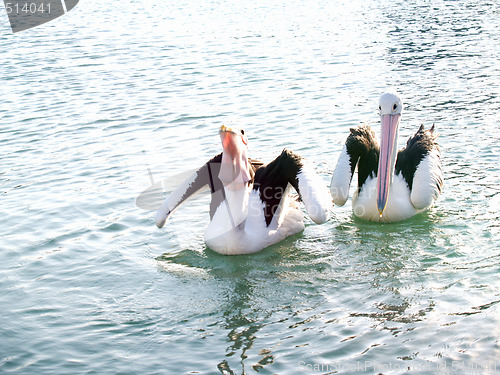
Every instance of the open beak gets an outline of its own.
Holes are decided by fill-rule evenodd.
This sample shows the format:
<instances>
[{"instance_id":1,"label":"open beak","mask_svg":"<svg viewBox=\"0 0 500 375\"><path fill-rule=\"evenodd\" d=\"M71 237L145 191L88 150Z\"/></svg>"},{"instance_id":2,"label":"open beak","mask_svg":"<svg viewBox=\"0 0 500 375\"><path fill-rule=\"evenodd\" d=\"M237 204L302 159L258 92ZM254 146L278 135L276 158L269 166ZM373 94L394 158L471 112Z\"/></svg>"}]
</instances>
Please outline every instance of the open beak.
<instances>
[{"instance_id":1,"label":"open beak","mask_svg":"<svg viewBox=\"0 0 500 375\"><path fill-rule=\"evenodd\" d=\"M244 186L251 178L249 168L250 168L247 156L247 138L239 132L223 125L219 131L223 149L223 153L220 171L218 176L226 188L233 190L237 190Z\"/></svg>"},{"instance_id":2,"label":"open beak","mask_svg":"<svg viewBox=\"0 0 500 375\"><path fill-rule=\"evenodd\" d=\"M377 206L380 217L382 215L387 203L388 196L391 183L394 172L393 157L396 145L396 136L400 120L401 114L388 114L381 116L381 140L377 181Z\"/></svg>"}]
</instances>

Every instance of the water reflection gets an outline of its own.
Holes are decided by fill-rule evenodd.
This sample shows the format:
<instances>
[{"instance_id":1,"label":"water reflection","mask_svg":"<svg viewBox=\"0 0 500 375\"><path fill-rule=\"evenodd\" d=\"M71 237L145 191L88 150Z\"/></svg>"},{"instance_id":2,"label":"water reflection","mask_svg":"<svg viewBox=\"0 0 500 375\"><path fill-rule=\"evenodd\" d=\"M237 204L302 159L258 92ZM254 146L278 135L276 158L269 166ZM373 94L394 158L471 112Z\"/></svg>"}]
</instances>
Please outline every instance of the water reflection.
<instances>
[{"instance_id":1,"label":"water reflection","mask_svg":"<svg viewBox=\"0 0 500 375\"><path fill-rule=\"evenodd\" d=\"M206 272L202 277L213 279L223 292L217 296L217 330L226 333L226 346L223 353L216 354L214 359L217 363L217 369L224 374L245 374L250 369L257 371L274 362L274 356L271 348L254 348L255 341L259 338L261 330L273 321L273 314L280 309L280 305L288 293L284 292L284 276L279 265L282 260L282 255L278 248L268 249L256 255L231 257L217 254L206 248L203 252L184 250L175 255L169 254L163 254L158 260L160 267L167 272L175 272L178 276L198 274L202 269ZM269 301L270 294L273 298Z\"/></svg>"},{"instance_id":2,"label":"water reflection","mask_svg":"<svg viewBox=\"0 0 500 375\"><path fill-rule=\"evenodd\" d=\"M356 304L350 303L351 307L348 313L348 320L353 324L361 325L367 320L383 331L387 330L394 336L414 329L416 323L422 321L434 308L434 302L426 296L427 291L418 287L429 268L440 262L441 257L446 255L436 248L436 243L441 234L436 224L440 221L431 212L416 216L402 223L386 224L368 223L355 218L350 223L346 223L335 232L336 240L341 242L345 250L340 253L350 265L350 269L355 278L344 282L346 288L353 288L354 283L362 284L363 292L356 296L363 302ZM430 254L429 249L436 249L436 253Z\"/></svg>"},{"instance_id":3,"label":"water reflection","mask_svg":"<svg viewBox=\"0 0 500 375\"><path fill-rule=\"evenodd\" d=\"M240 357L241 373L245 373L245 361L247 357L247 351L251 349L263 324L263 318L259 313L259 305L255 306L255 298L253 294L252 286L247 279L237 279L233 290L227 296L227 300L222 315L226 322L222 325L227 332L227 342L229 345L226 350L225 357ZM223 368L233 375L227 360L223 360L218 366L219 369ZM274 358L270 353L266 353L266 355L260 362L266 363L265 357L271 360L267 363L272 363Z\"/></svg>"},{"instance_id":4,"label":"water reflection","mask_svg":"<svg viewBox=\"0 0 500 375\"><path fill-rule=\"evenodd\" d=\"M372 338L370 331L358 330L354 335L349 326L370 326L381 333L387 332L393 337L405 332L410 332L434 310L434 303L417 285L426 269L439 261L439 257L433 262L425 263L426 249L433 246L438 231L431 213L396 224L377 224L353 221L331 228L327 237L321 237L321 228L310 228L313 232L294 238L281 247L279 245L252 256L226 257L207 250L202 251L184 250L175 255L165 254L157 260L168 273L174 271L181 277L178 266L182 266L187 274L195 270L203 270L207 273L202 277L216 280L217 288L225 291L217 296L216 306L217 329L225 335L224 351L214 355L218 370L225 374L246 373L263 369L267 366L280 361L280 351L275 351L278 343L285 338L269 339L269 332L283 327L299 352L306 352L315 339L327 341L332 353L330 359L341 355L348 341L352 346L350 350L362 356L374 351L382 344ZM332 331L346 333L331 337L328 333ZM401 355L411 357L412 352Z\"/></svg>"}]
</instances>

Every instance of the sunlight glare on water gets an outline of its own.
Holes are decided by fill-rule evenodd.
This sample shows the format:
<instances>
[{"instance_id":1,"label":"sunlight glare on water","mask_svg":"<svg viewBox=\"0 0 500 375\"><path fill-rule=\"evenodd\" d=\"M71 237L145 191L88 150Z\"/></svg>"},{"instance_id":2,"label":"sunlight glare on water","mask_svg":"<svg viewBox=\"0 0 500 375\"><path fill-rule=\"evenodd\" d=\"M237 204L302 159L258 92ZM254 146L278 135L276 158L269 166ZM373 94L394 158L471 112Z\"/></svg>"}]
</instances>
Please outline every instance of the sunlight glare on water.
<instances>
[{"instance_id":1,"label":"sunlight glare on water","mask_svg":"<svg viewBox=\"0 0 500 375\"><path fill-rule=\"evenodd\" d=\"M2 225L0 229L0 372L25 374L292 373L494 373L500 371L500 238L499 137L500 81L500 4L492 1L430 1L272 2L154 2L149 0L108 3L86 0L65 16L36 28L12 35L5 15L1 30L3 99L0 105L0 190ZM154 211L145 211L134 205L136 197L153 183L197 167L221 151L217 128L228 121L244 127L249 137L249 156L271 162L285 146L310 159L327 185L350 127L367 121L378 132L377 99L388 86L398 89L405 103L399 142L401 148L421 124L437 126L446 185L434 208L403 223L379 225L354 219L350 203L334 208L332 220L319 226L306 217L306 230L254 255L231 257L219 255L206 248L202 234L208 222L208 195L195 198L179 209L161 231L154 226Z\"/></svg>"}]
</instances>

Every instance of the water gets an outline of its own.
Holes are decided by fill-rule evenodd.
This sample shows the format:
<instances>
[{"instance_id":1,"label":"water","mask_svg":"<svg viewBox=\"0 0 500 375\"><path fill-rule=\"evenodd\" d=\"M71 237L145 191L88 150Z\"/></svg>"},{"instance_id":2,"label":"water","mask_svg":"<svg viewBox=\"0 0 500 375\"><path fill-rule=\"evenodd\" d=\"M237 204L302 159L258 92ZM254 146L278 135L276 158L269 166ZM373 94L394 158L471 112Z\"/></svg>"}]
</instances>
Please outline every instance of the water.
<instances>
[{"instance_id":1,"label":"water","mask_svg":"<svg viewBox=\"0 0 500 375\"><path fill-rule=\"evenodd\" d=\"M500 190L499 186L500 4L492 1L360 1L325 4L318 2L197 2L155 3L149 0L106 3L86 0L64 16L45 25L13 35L4 16L1 31L0 216L0 373L40 374L287 373L500 373ZM353 219L350 204L334 210L334 217L321 227L307 220L305 231L252 256L225 257L211 252L203 244L203 230L208 222L208 196L200 197L178 210L162 231L154 227L154 213L134 206L137 195L154 182L195 167L221 151L216 128L229 120L244 126L250 139L250 155L269 162L286 146L312 160L327 185L349 128L365 120L377 129L377 99L387 86L397 87L407 104L400 130L400 146L422 123L439 129L446 186L434 209L400 224L378 225Z\"/></svg>"}]
</instances>

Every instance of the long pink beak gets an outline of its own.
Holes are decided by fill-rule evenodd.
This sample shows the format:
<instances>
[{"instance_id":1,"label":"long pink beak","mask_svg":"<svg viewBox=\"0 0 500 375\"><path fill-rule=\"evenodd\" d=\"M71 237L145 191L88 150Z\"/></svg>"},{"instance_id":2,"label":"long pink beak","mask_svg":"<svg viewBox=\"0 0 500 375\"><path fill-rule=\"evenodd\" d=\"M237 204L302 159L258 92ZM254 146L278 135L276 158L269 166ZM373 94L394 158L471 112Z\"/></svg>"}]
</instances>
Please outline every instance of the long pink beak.
<instances>
[{"instance_id":1,"label":"long pink beak","mask_svg":"<svg viewBox=\"0 0 500 375\"><path fill-rule=\"evenodd\" d=\"M230 131L220 131L221 142L223 147L223 154L221 164L221 168L218 176L226 188L233 190L237 190L243 187L251 178L249 169L250 167L246 152L247 150L246 139L239 134L236 134Z\"/></svg>"},{"instance_id":2,"label":"long pink beak","mask_svg":"<svg viewBox=\"0 0 500 375\"><path fill-rule=\"evenodd\" d=\"M396 136L401 114L388 114L381 116L381 140L377 181L377 208L381 217L386 206L394 169L394 165L392 165L392 159L396 145Z\"/></svg>"}]
</instances>

